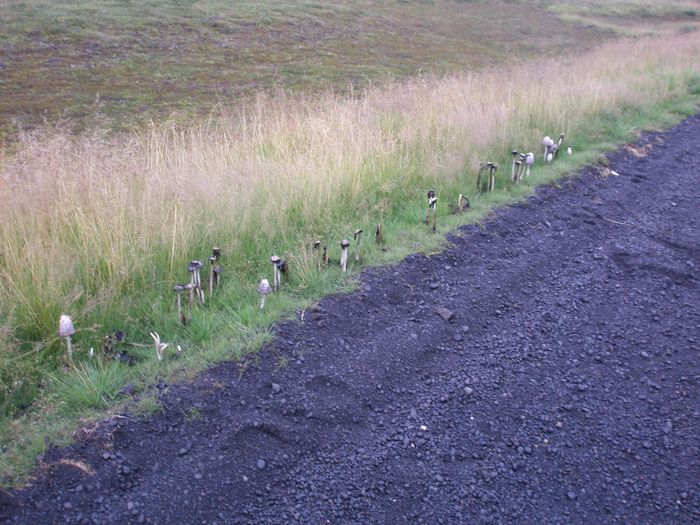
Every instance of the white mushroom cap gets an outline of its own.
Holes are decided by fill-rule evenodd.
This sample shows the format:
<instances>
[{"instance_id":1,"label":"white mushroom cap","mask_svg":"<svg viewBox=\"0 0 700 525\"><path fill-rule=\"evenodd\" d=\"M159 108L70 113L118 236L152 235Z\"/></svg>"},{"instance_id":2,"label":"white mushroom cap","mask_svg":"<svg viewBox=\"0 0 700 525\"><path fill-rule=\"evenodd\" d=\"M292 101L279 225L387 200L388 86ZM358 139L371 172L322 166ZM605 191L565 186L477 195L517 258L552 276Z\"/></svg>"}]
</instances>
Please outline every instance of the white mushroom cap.
<instances>
[{"instance_id":1,"label":"white mushroom cap","mask_svg":"<svg viewBox=\"0 0 700 525\"><path fill-rule=\"evenodd\" d=\"M548 136L547 136L543 139L542 143L544 146L548 146L550 147L554 145L554 141Z\"/></svg>"},{"instance_id":2,"label":"white mushroom cap","mask_svg":"<svg viewBox=\"0 0 700 525\"><path fill-rule=\"evenodd\" d=\"M59 326L58 335L61 337L67 337L71 336L75 334L75 330L73 326L72 320L69 316L65 315L61 315L59 322Z\"/></svg>"},{"instance_id":3,"label":"white mushroom cap","mask_svg":"<svg viewBox=\"0 0 700 525\"><path fill-rule=\"evenodd\" d=\"M548 153L547 156L547 162L551 162L553 159L553 155L552 153Z\"/></svg>"},{"instance_id":4,"label":"white mushroom cap","mask_svg":"<svg viewBox=\"0 0 700 525\"><path fill-rule=\"evenodd\" d=\"M529 152L526 156L525 162L526 160L526 165L530 166L534 165L535 159L535 157L533 153L531 152Z\"/></svg>"},{"instance_id":5,"label":"white mushroom cap","mask_svg":"<svg viewBox=\"0 0 700 525\"><path fill-rule=\"evenodd\" d=\"M266 295L270 293L272 291L268 280L263 278L260 282L256 289L258 293L262 295Z\"/></svg>"},{"instance_id":6,"label":"white mushroom cap","mask_svg":"<svg viewBox=\"0 0 700 525\"><path fill-rule=\"evenodd\" d=\"M567 149L567 153L568 155L572 155L573 153L573 151L571 147L568 147Z\"/></svg>"}]
</instances>

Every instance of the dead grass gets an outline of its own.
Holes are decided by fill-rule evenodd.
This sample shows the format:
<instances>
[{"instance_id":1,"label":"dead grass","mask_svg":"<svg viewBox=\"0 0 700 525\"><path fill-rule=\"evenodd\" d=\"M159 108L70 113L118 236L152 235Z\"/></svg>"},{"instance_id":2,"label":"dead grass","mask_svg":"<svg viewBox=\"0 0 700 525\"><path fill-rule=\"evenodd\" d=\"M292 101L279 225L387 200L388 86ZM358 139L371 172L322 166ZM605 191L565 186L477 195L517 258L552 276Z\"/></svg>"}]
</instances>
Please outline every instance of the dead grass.
<instances>
[{"instance_id":1,"label":"dead grass","mask_svg":"<svg viewBox=\"0 0 700 525\"><path fill-rule=\"evenodd\" d=\"M503 0L480 2L398 0L384 1L373 0L312 3L299 1L245 0L232 3L219 0L191 3L156 0L140 1L139 8L106 0L13 0L0 4L0 132L12 136L15 128L34 129L46 119L51 123L63 119L72 130L91 128L124 130L177 112L180 121L207 114L220 103L229 106L262 90L274 92L280 89L294 93L332 89L345 93L396 77L448 73L537 57L582 51L604 38L598 29L562 21L533 8L534 0L514 3Z\"/></svg>"}]
</instances>

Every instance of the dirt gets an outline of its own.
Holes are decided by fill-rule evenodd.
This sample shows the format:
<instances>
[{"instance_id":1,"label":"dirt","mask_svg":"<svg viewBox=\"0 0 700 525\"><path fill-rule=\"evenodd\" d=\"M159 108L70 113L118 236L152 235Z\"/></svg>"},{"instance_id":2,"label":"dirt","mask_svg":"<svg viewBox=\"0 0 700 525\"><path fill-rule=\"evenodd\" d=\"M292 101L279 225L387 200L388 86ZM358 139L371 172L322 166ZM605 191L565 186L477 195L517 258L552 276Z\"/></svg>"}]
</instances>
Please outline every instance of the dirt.
<instances>
[{"instance_id":1,"label":"dirt","mask_svg":"<svg viewBox=\"0 0 700 525\"><path fill-rule=\"evenodd\" d=\"M543 187L525 203L497 210L483 226L467 226L450 238L453 246L436 256L413 255L399 265L364 272L358 292L328 298L296 320L276 325L276 340L252 362L219 364L189 385L161 385L163 412L142 421L126 414L102 423L69 448L49 452L30 487L0 496L0 513L7 523L186 524L291 523L700 523L700 429L698 268L700 261L697 150L700 145L700 114L665 133L644 134L632 153L628 148L609 156L609 177L592 168L552 186Z\"/></svg>"}]
</instances>

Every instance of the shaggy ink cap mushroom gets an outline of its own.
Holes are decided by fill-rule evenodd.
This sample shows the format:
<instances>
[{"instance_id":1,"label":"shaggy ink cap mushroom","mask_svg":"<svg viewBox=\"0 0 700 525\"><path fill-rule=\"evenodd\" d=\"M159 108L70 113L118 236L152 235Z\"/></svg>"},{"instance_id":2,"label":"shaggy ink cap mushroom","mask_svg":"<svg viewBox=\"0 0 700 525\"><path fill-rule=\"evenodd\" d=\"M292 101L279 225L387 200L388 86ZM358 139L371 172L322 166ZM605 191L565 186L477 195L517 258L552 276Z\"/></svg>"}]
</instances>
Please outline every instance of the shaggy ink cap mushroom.
<instances>
[{"instance_id":1,"label":"shaggy ink cap mushroom","mask_svg":"<svg viewBox=\"0 0 700 525\"><path fill-rule=\"evenodd\" d=\"M61 337L69 337L75 334L75 331L71 317L64 314L60 316L58 335Z\"/></svg>"},{"instance_id":2,"label":"shaggy ink cap mushroom","mask_svg":"<svg viewBox=\"0 0 700 525\"><path fill-rule=\"evenodd\" d=\"M347 239L342 239L340 243L342 249L346 249L349 247L350 243Z\"/></svg>"},{"instance_id":3,"label":"shaggy ink cap mushroom","mask_svg":"<svg viewBox=\"0 0 700 525\"><path fill-rule=\"evenodd\" d=\"M260 282L256 288L256 291L261 295L266 295L270 293L272 291L268 280L263 278Z\"/></svg>"}]
</instances>

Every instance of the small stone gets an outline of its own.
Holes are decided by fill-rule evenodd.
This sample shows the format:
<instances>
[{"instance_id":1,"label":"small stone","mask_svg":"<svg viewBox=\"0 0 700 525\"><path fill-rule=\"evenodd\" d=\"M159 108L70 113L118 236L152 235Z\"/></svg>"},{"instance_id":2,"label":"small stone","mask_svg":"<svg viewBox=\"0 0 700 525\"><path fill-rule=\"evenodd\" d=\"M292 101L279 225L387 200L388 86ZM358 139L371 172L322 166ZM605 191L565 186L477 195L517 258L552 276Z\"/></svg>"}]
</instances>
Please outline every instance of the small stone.
<instances>
[{"instance_id":1,"label":"small stone","mask_svg":"<svg viewBox=\"0 0 700 525\"><path fill-rule=\"evenodd\" d=\"M137 388L135 384L129 383L120 390L119 393L121 395L133 395L137 390Z\"/></svg>"},{"instance_id":2,"label":"small stone","mask_svg":"<svg viewBox=\"0 0 700 525\"><path fill-rule=\"evenodd\" d=\"M262 459L258 459L256 463L256 467L260 470L266 469L265 468L266 466L266 462Z\"/></svg>"},{"instance_id":3,"label":"small stone","mask_svg":"<svg viewBox=\"0 0 700 525\"><path fill-rule=\"evenodd\" d=\"M179 455L182 456L186 455L188 453L187 449L183 448L180 448L178 452Z\"/></svg>"},{"instance_id":4,"label":"small stone","mask_svg":"<svg viewBox=\"0 0 700 525\"><path fill-rule=\"evenodd\" d=\"M437 314L441 316L445 320L450 322L454 320L455 316L454 312L451 311L446 308L442 307L440 307L435 310Z\"/></svg>"},{"instance_id":5,"label":"small stone","mask_svg":"<svg viewBox=\"0 0 700 525\"><path fill-rule=\"evenodd\" d=\"M464 325L460 328L462 328L462 331L466 333L469 332L470 328L468 327L470 326Z\"/></svg>"},{"instance_id":6,"label":"small stone","mask_svg":"<svg viewBox=\"0 0 700 525\"><path fill-rule=\"evenodd\" d=\"M473 393L473 388L467 386L463 388L465 389L464 390L465 394L469 396L470 395Z\"/></svg>"},{"instance_id":7,"label":"small stone","mask_svg":"<svg viewBox=\"0 0 700 525\"><path fill-rule=\"evenodd\" d=\"M558 430L559 429L563 428L563 423L561 421L557 421L559 422L556 422L555 426Z\"/></svg>"},{"instance_id":8,"label":"small stone","mask_svg":"<svg viewBox=\"0 0 700 525\"><path fill-rule=\"evenodd\" d=\"M194 478L198 480L199 480L203 479L203 475L200 473L198 472L194 474Z\"/></svg>"},{"instance_id":9,"label":"small stone","mask_svg":"<svg viewBox=\"0 0 700 525\"><path fill-rule=\"evenodd\" d=\"M651 442L647 440L642 443L642 446L646 449L648 449L652 447L652 443Z\"/></svg>"},{"instance_id":10,"label":"small stone","mask_svg":"<svg viewBox=\"0 0 700 525\"><path fill-rule=\"evenodd\" d=\"M463 340L462 334L456 333L454 334L453 335L453 339L455 342L459 342Z\"/></svg>"},{"instance_id":11,"label":"small stone","mask_svg":"<svg viewBox=\"0 0 700 525\"><path fill-rule=\"evenodd\" d=\"M72 504L69 502L65 502L63 506L66 509L72 509Z\"/></svg>"},{"instance_id":12,"label":"small stone","mask_svg":"<svg viewBox=\"0 0 700 525\"><path fill-rule=\"evenodd\" d=\"M276 383L272 383L272 390L274 394L276 394L280 393L282 389L281 385L280 385Z\"/></svg>"},{"instance_id":13,"label":"small stone","mask_svg":"<svg viewBox=\"0 0 700 525\"><path fill-rule=\"evenodd\" d=\"M130 511L134 509L135 508L135 504L131 501L130 500L127 504L127 509Z\"/></svg>"},{"instance_id":14,"label":"small stone","mask_svg":"<svg viewBox=\"0 0 700 525\"><path fill-rule=\"evenodd\" d=\"M575 491L571 490L567 492L567 498L570 500L575 500L577 497L577 495Z\"/></svg>"},{"instance_id":15,"label":"small stone","mask_svg":"<svg viewBox=\"0 0 700 525\"><path fill-rule=\"evenodd\" d=\"M439 287L439 283L435 282L431 282L429 285L430 289L434 290L438 288Z\"/></svg>"},{"instance_id":16,"label":"small stone","mask_svg":"<svg viewBox=\"0 0 700 525\"><path fill-rule=\"evenodd\" d=\"M102 454L102 458L105 460L109 460L111 456L109 452L103 452Z\"/></svg>"}]
</instances>

